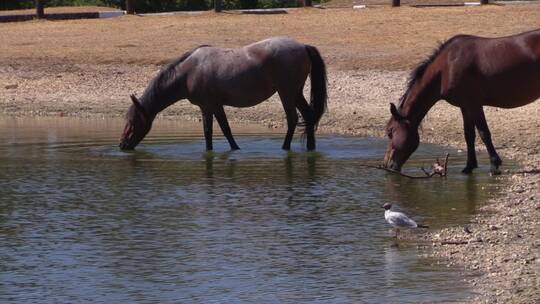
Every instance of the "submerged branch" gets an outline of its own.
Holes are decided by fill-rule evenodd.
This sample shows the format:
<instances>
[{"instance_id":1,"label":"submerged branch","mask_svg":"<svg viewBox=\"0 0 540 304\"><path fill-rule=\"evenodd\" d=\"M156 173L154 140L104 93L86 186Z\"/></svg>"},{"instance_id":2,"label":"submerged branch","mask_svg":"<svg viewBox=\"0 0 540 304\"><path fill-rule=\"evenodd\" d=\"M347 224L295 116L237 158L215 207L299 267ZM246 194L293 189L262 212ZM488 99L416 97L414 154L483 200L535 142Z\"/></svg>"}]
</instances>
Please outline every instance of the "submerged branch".
<instances>
[{"instance_id":1,"label":"submerged branch","mask_svg":"<svg viewBox=\"0 0 540 304\"><path fill-rule=\"evenodd\" d=\"M401 176L413 179L419 179L429 178L433 177L428 175L426 176L416 176L410 175L388 168L382 166L378 166L375 168L380 169L381 169L391 173L397 174Z\"/></svg>"},{"instance_id":2,"label":"submerged branch","mask_svg":"<svg viewBox=\"0 0 540 304\"><path fill-rule=\"evenodd\" d=\"M438 158L432 166L431 172L428 171L421 167L420 168L425 175L423 176L418 176L410 175L385 167L381 165L375 166L366 165L366 167L369 167L384 170L391 173L397 174L401 176L413 179L418 179L431 178L436 175L443 177L447 177L449 153L446 153L445 160L443 164L441 164Z\"/></svg>"}]
</instances>

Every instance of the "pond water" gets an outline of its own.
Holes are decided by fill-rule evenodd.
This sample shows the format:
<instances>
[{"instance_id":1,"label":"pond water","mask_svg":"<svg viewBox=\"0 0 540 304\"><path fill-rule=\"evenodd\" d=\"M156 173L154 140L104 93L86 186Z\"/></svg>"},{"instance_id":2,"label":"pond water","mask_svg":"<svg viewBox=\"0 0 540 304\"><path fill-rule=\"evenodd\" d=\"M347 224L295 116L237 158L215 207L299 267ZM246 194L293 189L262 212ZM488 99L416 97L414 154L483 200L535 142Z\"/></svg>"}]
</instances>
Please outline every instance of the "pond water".
<instances>
[{"instance_id":1,"label":"pond water","mask_svg":"<svg viewBox=\"0 0 540 304\"><path fill-rule=\"evenodd\" d=\"M280 150L283 136L264 129L232 127L242 150L230 152L226 143L216 130L215 153L205 153L199 124L179 124L161 121L135 152L125 153L118 150L117 139L122 127L120 120L35 119L1 118L0 126L0 303L388 303L448 302L461 300L470 295L459 273L425 257L423 246L400 240L397 247L383 216L382 203L394 202L397 209L434 228L466 223L469 217L500 185L497 179L489 177L486 156L480 156L481 167L472 177L458 174L465 158L451 149L423 144L408 166L413 169L447 152L451 153L451 173L447 179L411 180L363 166L378 162L384 153L385 141L378 139L335 136L318 136L318 152L304 152L298 140L293 145L293 153Z\"/></svg>"}]
</instances>

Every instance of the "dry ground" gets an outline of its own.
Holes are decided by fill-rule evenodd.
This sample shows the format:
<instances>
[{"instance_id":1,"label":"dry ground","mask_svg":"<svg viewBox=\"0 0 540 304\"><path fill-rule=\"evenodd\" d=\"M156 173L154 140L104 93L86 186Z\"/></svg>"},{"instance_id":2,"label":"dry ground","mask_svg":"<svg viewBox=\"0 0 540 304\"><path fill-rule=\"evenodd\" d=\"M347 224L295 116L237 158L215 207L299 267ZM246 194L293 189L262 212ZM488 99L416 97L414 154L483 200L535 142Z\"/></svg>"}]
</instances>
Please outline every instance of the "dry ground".
<instances>
[{"instance_id":1,"label":"dry ground","mask_svg":"<svg viewBox=\"0 0 540 304\"><path fill-rule=\"evenodd\" d=\"M331 68L343 70L369 69L400 70L409 68L421 59L436 46L438 42L460 33L494 36L506 35L540 27L540 4L507 6L422 8L404 7L397 9L380 7L364 10L340 9L296 9L281 15L240 15L236 12L217 14L210 12L194 15L183 15L159 17L146 17L130 16L108 19L57 21L32 21L20 23L9 23L0 25L2 40L0 47L0 63L8 64L21 60L33 59L46 60L44 63L57 61L88 64L115 63L155 64L164 63L198 45L205 44L228 47L235 47L271 36L287 35L320 48Z\"/></svg>"},{"instance_id":2,"label":"dry ground","mask_svg":"<svg viewBox=\"0 0 540 304\"><path fill-rule=\"evenodd\" d=\"M0 24L0 113L11 115L94 115L111 116L123 114L129 102L127 96L132 92L140 93L159 69L159 65L200 44L235 47L274 35L287 35L320 48L329 68L329 112L322 120L320 132L383 136L383 128L389 116L388 102L397 100L402 93L409 69L428 54L439 42L459 33L499 36L540 28L540 3L534 4L505 6L422 8L403 7L398 9L382 6L363 10L341 9L296 9L282 15L241 15L236 12L156 17L127 16L114 19L58 21L34 21L19 23ZM490 208L498 211L492 217L478 217L472 234L463 234L461 226L428 236L435 243L435 254L448 258L448 262L479 274L471 283L480 296L474 301L531 303L540 298L539 282L540 266L539 219L540 147L540 106L538 102L513 110L487 109L486 113L496 146L505 159L512 158L522 161L523 167L505 174L510 183L506 196L494 200ZM459 110L440 101L426 118L422 140L465 149ZM250 109L226 109L233 122L247 122L279 127L284 123L284 116L278 100L272 100ZM199 120L198 109L184 101L164 111L164 116L176 119ZM439 241L447 239L474 240L484 239L460 246L439 246Z\"/></svg>"}]
</instances>

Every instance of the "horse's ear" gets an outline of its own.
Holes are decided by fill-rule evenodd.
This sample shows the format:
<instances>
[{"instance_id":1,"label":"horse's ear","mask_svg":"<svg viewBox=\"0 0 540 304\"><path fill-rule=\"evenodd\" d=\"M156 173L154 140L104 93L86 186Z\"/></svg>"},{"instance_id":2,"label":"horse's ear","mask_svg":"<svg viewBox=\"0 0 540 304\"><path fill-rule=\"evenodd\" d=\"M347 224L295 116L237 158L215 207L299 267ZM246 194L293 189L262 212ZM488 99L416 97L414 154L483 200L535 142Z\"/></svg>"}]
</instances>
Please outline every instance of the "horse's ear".
<instances>
[{"instance_id":1,"label":"horse's ear","mask_svg":"<svg viewBox=\"0 0 540 304\"><path fill-rule=\"evenodd\" d=\"M134 94L131 94L130 96L133 103L138 110L146 114L144 108L138 99Z\"/></svg>"},{"instance_id":2,"label":"horse's ear","mask_svg":"<svg viewBox=\"0 0 540 304\"><path fill-rule=\"evenodd\" d=\"M138 99L134 94L131 94L130 97L134 105L138 108L142 108L142 107L139 100Z\"/></svg>"},{"instance_id":3,"label":"horse's ear","mask_svg":"<svg viewBox=\"0 0 540 304\"><path fill-rule=\"evenodd\" d=\"M392 103L390 103L390 111L394 118L399 121L403 121L404 119L404 118L399 111L396 106Z\"/></svg>"}]
</instances>

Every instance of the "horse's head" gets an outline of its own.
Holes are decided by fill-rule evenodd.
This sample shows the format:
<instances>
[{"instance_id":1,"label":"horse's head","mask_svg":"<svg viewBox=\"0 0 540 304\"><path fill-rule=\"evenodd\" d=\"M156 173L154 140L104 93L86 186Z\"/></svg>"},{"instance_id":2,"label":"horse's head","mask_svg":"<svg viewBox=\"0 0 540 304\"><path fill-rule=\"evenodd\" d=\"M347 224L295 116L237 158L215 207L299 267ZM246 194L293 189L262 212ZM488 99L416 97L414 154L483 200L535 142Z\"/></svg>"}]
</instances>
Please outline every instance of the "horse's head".
<instances>
[{"instance_id":1,"label":"horse's head","mask_svg":"<svg viewBox=\"0 0 540 304\"><path fill-rule=\"evenodd\" d=\"M387 125L387 134L390 140L387 149L384 160L385 167L389 167L394 170L399 171L403 165L417 148L419 144L419 139L418 126L412 124L411 121L401 114L394 104L391 104L390 109L392 116Z\"/></svg>"},{"instance_id":2,"label":"horse's head","mask_svg":"<svg viewBox=\"0 0 540 304\"><path fill-rule=\"evenodd\" d=\"M126 116L127 121L122 134L120 141L119 147L123 150L130 150L134 149L137 145L146 135L150 131L152 124L153 118L143 107L135 95L131 95L131 99L133 103L129 109Z\"/></svg>"}]
</instances>

